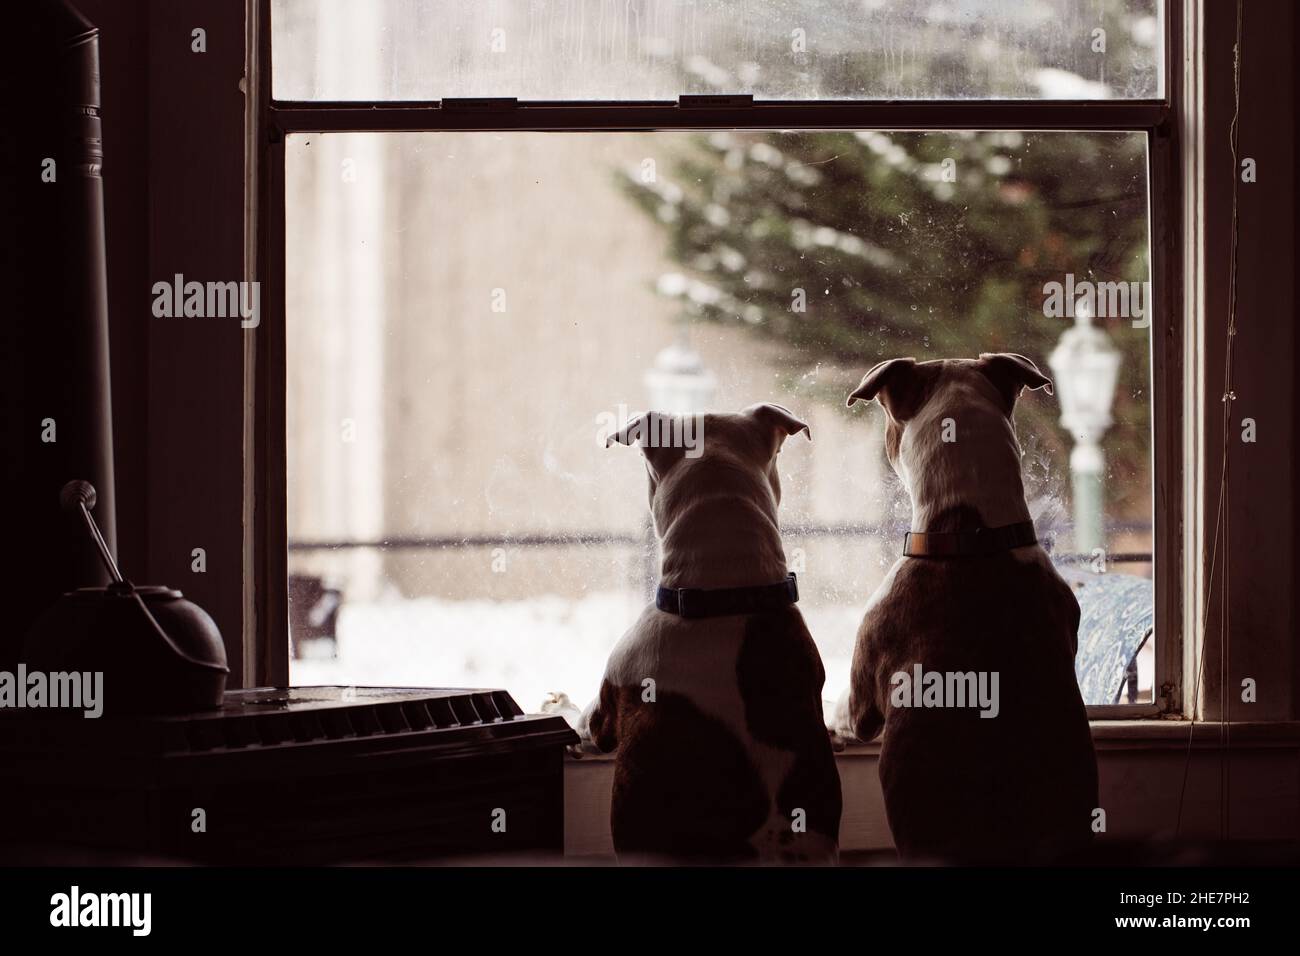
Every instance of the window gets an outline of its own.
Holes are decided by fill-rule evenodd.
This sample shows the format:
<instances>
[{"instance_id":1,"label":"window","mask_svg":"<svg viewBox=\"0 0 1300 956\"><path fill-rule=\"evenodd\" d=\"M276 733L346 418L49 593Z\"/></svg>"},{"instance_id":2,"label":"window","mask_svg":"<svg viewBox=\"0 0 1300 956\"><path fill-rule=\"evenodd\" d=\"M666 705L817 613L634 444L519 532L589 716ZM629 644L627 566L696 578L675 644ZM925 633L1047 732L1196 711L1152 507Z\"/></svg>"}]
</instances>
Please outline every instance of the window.
<instances>
[{"instance_id":1,"label":"window","mask_svg":"<svg viewBox=\"0 0 1300 956\"><path fill-rule=\"evenodd\" d=\"M521 100L675 101L680 94L748 93L765 100L1157 99L1163 95L1160 12L1157 0L769 0L759 3L734 0L502 0L372 0L363 5L344 0L274 0L274 94L277 99L309 101L436 100L451 97L515 97Z\"/></svg>"},{"instance_id":2,"label":"window","mask_svg":"<svg viewBox=\"0 0 1300 956\"><path fill-rule=\"evenodd\" d=\"M1070 472L1071 447L1094 439L1052 399L1028 394L1017 411L1028 497L1040 533L1084 606L1079 673L1094 713L1151 713L1177 699L1168 655L1178 636L1163 603L1178 584L1154 526L1153 491L1169 461L1160 417L1169 406L1164 337L1172 334L1158 245L1171 173L1162 136L1162 11L1153 4L774 4L768 20L727 27L723 3L553 4L473 6L391 2L347 8L276 0L273 5L274 94L269 114L285 138L274 146L282 208L287 567L295 683L505 685L528 710L560 691L580 707L594 694L608 651L645 603L657 566L638 454L600 441L610 421L650 406L729 409L769 399L792 407L812 424L814 443L789 442L782 454L782 524L790 566L800 572L803 610L826 665L829 700L843 688L862 607L896 554L910 509L882 454L879 410L846 412L842 398L871 363L901 354L933 359L1002 350L1026 353L1046 371L1066 329L1093 329L1117 362L1101 480ZM756 97L703 104L449 102L458 96L643 100L736 89ZM788 63L772 52L806 18L806 35L835 36L837 46ZM1123 56L1079 60L1097 18L1124 39ZM944 51L943 36L996 44L991 54L954 41L946 58L909 67L907 51ZM456 53L421 67L419 36ZM1107 390L1080 369L1075 398ZM491 59L499 17L510 59ZM820 101L906 96L914 104ZM705 55L721 65L705 86L698 69ZM579 71L574 56L609 65Z\"/></svg>"}]
</instances>

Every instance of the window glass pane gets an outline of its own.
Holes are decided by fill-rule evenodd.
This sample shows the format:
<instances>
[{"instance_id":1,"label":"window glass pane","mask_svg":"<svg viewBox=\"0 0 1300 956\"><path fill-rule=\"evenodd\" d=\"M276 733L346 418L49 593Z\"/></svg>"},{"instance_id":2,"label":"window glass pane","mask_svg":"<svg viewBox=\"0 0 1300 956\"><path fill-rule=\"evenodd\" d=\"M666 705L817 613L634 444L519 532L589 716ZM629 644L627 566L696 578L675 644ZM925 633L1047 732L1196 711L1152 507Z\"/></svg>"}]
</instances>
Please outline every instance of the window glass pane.
<instances>
[{"instance_id":1,"label":"window glass pane","mask_svg":"<svg viewBox=\"0 0 1300 956\"><path fill-rule=\"evenodd\" d=\"M657 566L640 452L602 442L610 422L647 407L734 410L762 400L784 404L809 421L815 441L789 440L779 458L786 557L800 576L801 606L826 664L828 700L845 687L854 637L866 601L899 553L910 504L883 456L883 414L876 404L846 409L844 399L868 367L887 357L972 357L987 350L1025 353L1046 372L1062 339L1077 346L1056 377L1056 396L1026 392L1016 411L1028 500L1039 531L1085 608L1079 670L1089 703L1152 699L1152 513L1146 143L1144 133L1008 132L729 132L705 133L431 133L292 135L286 143L288 503L294 682L506 687L531 711L553 690L583 706L594 694L609 650L647 602Z\"/></svg>"},{"instance_id":2,"label":"window glass pane","mask_svg":"<svg viewBox=\"0 0 1300 956\"><path fill-rule=\"evenodd\" d=\"M522 100L673 100L681 93L751 93L758 99L1057 99L1156 98L1162 95L1162 0L706 0L273 0L274 96L283 100L433 100L448 97L516 97Z\"/></svg>"}]
</instances>

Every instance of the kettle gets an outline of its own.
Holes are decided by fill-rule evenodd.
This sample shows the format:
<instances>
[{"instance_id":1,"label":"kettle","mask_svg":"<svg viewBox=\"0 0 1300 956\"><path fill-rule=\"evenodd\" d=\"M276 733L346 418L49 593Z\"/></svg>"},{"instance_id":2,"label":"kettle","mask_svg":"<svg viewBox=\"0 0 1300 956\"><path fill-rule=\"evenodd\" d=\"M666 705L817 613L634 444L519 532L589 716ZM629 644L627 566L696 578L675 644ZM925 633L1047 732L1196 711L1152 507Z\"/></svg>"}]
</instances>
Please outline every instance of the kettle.
<instances>
[{"instance_id":1,"label":"kettle","mask_svg":"<svg viewBox=\"0 0 1300 956\"><path fill-rule=\"evenodd\" d=\"M97 495L89 481L71 481L64 486L59 497L64 509L80 515L113 581L105 587L85 587L65 593L35 621L25 638L23 660L29 672L102 672L105 715L172 714L214 709L221 707L228 671L224 644L215 622L202 608L184 598L181 591L161 586L138 586L123 578L91 514Z\"/></svg>"}]
</instances>

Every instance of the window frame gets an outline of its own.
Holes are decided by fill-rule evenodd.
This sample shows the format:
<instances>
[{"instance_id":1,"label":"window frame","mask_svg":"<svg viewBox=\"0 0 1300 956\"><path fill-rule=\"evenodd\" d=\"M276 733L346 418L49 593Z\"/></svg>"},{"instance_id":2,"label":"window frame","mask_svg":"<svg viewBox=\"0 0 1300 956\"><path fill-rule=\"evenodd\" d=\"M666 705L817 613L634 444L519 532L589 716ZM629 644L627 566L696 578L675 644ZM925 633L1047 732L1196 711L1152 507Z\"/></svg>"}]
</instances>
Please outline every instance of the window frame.
<instances>
[{"instance_id":1,"label":"window frame","mask_svg":"<svg viewBox=\"0 0 1300 956\"><path fill-rule=\"evenodd\" d=\"M289 684L287 492L286 482L285 137L297 133L453 131L505 132L702 131L721 129L816 130L1072 130L1144 132L1148 143L1148 222L1151 280L1156 308L1151 319L1152 429L1152 495L1155 673L1152 703L1088 705L1089 719L1104 720L1180 716L1192 705L1183 692L1194 671L1184 636L1199 633L1194 606L1195 577L1189 555L1202 525L1189 454L1195 451L1194 414L1183 414L1188 402L1204 400L1194 379L1195 330L1189 329L1187 271L1196 265L1186 253L1184 221L1195 213L1184 206L1184 182L1190 163L1183 144L1184 53L1196 23L1176 0L1162 2L1164 95L1161 99L1074 101L1001 100L901 101L825 100L803 101L697 96L671 101L522 101L491 99L373 102L283 101L272 98L271 0L247 0L246 273L261 282L262 334L246 336L244 386L245 425L244 498L245 550L243 657L245 686Z\"/></svg>"}]
</instances>

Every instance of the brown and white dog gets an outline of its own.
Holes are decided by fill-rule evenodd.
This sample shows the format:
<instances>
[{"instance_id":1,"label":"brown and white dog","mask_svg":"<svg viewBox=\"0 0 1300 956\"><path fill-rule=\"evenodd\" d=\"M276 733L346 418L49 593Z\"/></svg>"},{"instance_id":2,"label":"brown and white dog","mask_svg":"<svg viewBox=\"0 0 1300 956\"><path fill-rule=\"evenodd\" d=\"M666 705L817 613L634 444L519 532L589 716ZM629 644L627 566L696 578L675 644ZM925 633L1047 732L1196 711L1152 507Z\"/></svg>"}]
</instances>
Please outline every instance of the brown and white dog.
<instances>
[{"instance_id":1,"label":"brown and white dog","mask_svg":"<svg viewBox=\"0 0 1300 956\"><path fill-rule=\"evenodd\" d=\"M884 731L879 767L889 823L901 857L956 862L1042 862L1067 858L1087 845L1098 800L1095 754L1074 667L1080 611L1075 597L1036 542L1023 488L1012 410L1023 387L1051 389L1051 382L1023 355L983 353L978 360L890 360L872 368L846 402L878 400L887 413L886 455L912 498L912 533L900 557L870 600L858 633L847 704L851 729L864 741Z\"/></svg>"},{"instance_id":2,"label":"brown and white dog","mask_svg":"<svg viewBox=\"0 0 1300 956\"><path fill-rule=\"evenodd\" d=\"M599 693L586 714L589 736L600 751L617 751L611 813L613 840L621 861L776 862L835 862L841 809L841 786L820 708L824 668L797 606L793 579L788 573L776 517L781 490L775 460L786 438L809 427L781 406L762 403L733 414L670 416L652 412L632 420L606 442L641 443L649 479L650 506L662 553L660 592L611 652ZM655 439L692 432L698 430L696 446Z\"/></svg>"}]
</instances>

